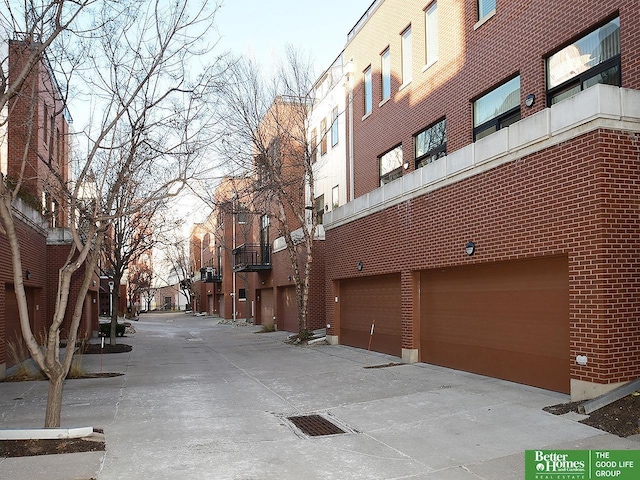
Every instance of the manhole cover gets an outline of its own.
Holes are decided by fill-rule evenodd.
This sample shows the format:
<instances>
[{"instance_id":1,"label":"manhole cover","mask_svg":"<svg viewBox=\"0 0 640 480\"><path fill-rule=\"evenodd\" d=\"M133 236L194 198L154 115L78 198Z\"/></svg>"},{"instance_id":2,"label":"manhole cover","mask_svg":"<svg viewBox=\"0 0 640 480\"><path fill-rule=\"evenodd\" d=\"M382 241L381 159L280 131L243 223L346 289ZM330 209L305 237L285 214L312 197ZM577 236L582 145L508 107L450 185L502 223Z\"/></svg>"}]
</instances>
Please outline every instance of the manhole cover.
<instances>
[{"instance_id":1,"label":"manhole cover","mask_svg":"<svg viewBox=\"0 0 640 480\"><path fill-rule=\"evenodd\" d=\"M304 415L300 416L286 417L291 422L300 430L305 434L309 436L319 436L341 434L346 433L344 430L320 415Z\"/></svg>"}]
</instances>

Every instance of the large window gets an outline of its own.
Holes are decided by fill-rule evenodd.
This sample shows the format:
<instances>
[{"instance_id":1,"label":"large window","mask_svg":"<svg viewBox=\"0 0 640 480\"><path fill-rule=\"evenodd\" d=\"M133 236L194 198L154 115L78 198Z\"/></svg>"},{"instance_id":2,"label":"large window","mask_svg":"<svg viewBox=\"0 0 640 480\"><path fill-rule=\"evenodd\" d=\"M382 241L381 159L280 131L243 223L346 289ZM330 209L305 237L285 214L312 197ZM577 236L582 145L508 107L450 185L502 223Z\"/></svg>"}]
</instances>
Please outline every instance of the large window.
<instances>
[{"instance_id":1,"label":"large window","mask_svg":"<svg viewBox=\"0 0 640 480\"><path fill-rule=\"evenodd\" d=\"M402 150L402 145L398 145L398 146L379 157L379 168L380 186L384 185L402 176L403 155Z\"/></svg>"},{"instance_id":2,"label":"large window","mask_svg":"<svg viewBox=\"0 0 640 480\"><path fill-rule=\"evenodd\" d=\"M620 63L620 42L619 17L611 21L593 31L547 58L546 62L547 70L547 102L549 106L573 95L595 84L601 83L621 86Z\"/></svg>"},{"instance_id":3,"label":"large window","mask_svg":"<svg viewBox=\"0 0 640 480\"><path fill-rule=\"evenodd\" d=\"M401 35L402 39L401 41L402 51L402 84L404 85L412 81L412 48L411 29L411 25L403 31Z\"/></svg>"},{"instance_id":4,"label":"large window","mask_svg":"<svg viewBox=\"0 0 640 480\"><path fill-rule=\"evenodd\" d=\"M446 118L421 131L414 136L415 157L416 169L424 166L432 162L441 157L446 155Z\"/></svg>"},{"instance_id":5,"label":"large window","mask_svg":"<svg viewBox=\"0 0 640 480\"><path fill-rule=\"evenodd\" d=\"M494 12L496 8L496 0L478 0L478 20L481 20L488 16Z\"/></svg>"},{"instance_id":6,"label":"large window","mask_svg":"<svg viewBox=\"0 0 640 480\"><path fill-rule=\"evenodd\" d=\"M334 107L332 111L331 135L331 143L332 147L336 146L339 141L339 132L338 115L339 117L338 111L338 107Z\"/></svg>"},{"instance_id":7,"label":"large window","mask_svg":"<svg viewBox=\"0 0 640 480\"><path fill-rule=\"evenodd\" d=\"M426 65L430 65L438 60L438 29L437 6L437 2L433 2L425 11L425 61Z\"/></svg>"},{"instance_id":8,"label":"large window","mask_svg":"<svg viewBox=\"0 0 640 480\"><path fill-rule=\"evenodd\" d=\"M372 80L371 67L368 67L364 72L364 114L367 115L371 113L372 109Z\"/></svg>"},{"instance_id":9,"label":"large window","mask_svg":"<svg viewBox=\"0 0 640 480\"><path fill-rule=\"evenodd\" d=\"M391 90L391 72L390 55L390 51L388 47L381 55L381 100L384 101L390 98Z\"/></svg>"},{"instance_id":10,"label":"large window","mask_svg":"<svg viewBox=\"0 0 640 480\"><path fill-rule=\"evenodd\" d=\"M474 121L474 141L484 137L519 120L520 120L520 77L517 76L476 100L473 105Z\"/></svg>"}]
</instances>

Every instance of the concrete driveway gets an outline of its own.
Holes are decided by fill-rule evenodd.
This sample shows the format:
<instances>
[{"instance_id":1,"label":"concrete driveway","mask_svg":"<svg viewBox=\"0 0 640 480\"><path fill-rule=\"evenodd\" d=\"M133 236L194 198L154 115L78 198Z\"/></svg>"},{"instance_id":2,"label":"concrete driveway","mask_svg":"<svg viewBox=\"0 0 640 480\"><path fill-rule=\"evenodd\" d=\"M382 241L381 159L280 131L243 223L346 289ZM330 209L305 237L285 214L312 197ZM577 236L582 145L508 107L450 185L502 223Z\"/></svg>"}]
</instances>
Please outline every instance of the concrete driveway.
<instances>
[{"instance_id":1,"label":"concrete driveway","mask_svg":"<svg viewBox=\"0 0 640 480\"><path fill-rule=\"evenodd\" d=\"M0 479L79 479L234 479L238 480L379 479L495 480L524 478L524 450L529 449L638 449L638 442L609 435L568 418L543 413L543 406L569 401L565 395L485 377L424 364L364 368L398 362L398 358L342 346L297 347L285 344L286 333L258 334L259 327L218 325L218 319L172 313L143 315L134 325L138 332L117 341L133 345L133 352L103 356L102 371L126 373L122 377L66 381L62 426L92 426L105 428L107 453L72 454L0 460ZM0 383L0 427L42 426L47 385L45 381L21 383ZM329 436L307 437L286 418L316 413L340 426L347 433ZM88 371L100 371L100 355L85 356L83 362Z\"/></svg>"}]
</instances>

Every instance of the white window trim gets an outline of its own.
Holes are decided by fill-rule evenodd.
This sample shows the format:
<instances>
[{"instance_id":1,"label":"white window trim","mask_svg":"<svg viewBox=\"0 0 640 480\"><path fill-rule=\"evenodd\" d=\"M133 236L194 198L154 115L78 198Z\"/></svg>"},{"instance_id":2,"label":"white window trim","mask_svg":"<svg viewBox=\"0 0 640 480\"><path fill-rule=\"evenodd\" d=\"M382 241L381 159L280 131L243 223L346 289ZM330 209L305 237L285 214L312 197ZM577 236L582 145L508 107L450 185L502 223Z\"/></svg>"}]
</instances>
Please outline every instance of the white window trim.
<instances>
[{"instance_id":1,"label":"white window trim","mask_svg":"<svg viewBox=\"0 0 640 480\"><path fill-rule=\"evenodd\" d=\"M474 25L474 30L476 30L486 23L488 21L495 16L496 12L495 8L489 12L481 19Z\"/></svg>"}]
</instances>

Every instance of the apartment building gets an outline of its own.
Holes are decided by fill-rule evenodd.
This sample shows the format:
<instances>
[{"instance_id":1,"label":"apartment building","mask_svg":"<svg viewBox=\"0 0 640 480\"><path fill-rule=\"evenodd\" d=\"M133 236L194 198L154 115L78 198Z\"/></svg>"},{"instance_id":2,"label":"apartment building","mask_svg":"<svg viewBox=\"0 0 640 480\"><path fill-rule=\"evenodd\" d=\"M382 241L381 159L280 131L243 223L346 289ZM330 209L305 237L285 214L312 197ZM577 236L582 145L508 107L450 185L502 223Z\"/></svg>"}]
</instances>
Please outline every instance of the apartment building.
<instances>
[{"instance_id":1,"label":"apartment building","mask_svg":"<svg viewBox=\"0 0 640 480\"><path fill-rule=\"evenodd\" d=\"M548 2L511 0L383 0L374 2L349 34L342 56L349 69L346 115L349 163L347 182L353 194L347 203L324 213L327 333L331 342L367 348L400 356L407 362L427 362L567 393L575 400L593 397L640 376L640 262L634 248L640 233L640 63L639 0L569 1L555 4L551 15Z\"/></svg>"},{"instance_id":2,"label":"apartment building","mask_svg":"<svg viewBox=\"0 0 640 480\"><path fill-rule=\"evenodd\" d=\"M24 183L19 196L13 204L14 216L22 254L23 278L33 332L37 336L48 327L55 307L59 270L67 258L70 250L71 238L68 231L69 219L66 203L56 187L59 181L69 181L69 124L70 118L45 54L32 68L21 90L11 98L7 107L1 116L6 122L0 134L0 169L7 182L14 182L22 174ZM20 345L21 337L10 250L6 237L0 233L0 378L4 377L6 368L11 366L17 359L7 354L7 344ZM7 59L9 83L15 82L16 74L22 69L29 46L28 40L13 39L1 44ZM85 298L83 314L78 336L86 338L96 330L98 313L97 298L97 275ZM76 300L80 286L80 278L73 278L70 290L70 304ZM71 319L69 314L62 326L61 335L65 338Z\"/></svg>"}]
</instances>

